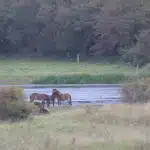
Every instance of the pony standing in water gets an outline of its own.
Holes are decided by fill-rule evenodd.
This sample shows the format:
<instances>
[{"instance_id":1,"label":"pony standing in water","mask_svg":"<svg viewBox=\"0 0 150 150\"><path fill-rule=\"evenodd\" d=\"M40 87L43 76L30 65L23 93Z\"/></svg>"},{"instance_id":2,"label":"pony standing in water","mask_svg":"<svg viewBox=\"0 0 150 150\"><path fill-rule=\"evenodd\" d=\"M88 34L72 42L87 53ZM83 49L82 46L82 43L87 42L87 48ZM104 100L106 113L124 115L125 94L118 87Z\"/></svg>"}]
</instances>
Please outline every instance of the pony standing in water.
<instances>
[{"instance_id":1,"label":"pony standing in water","mask_svg":"<svg viewBox=\"0 0 150 150\"><path fill-rule=\"evenodd\" d=\"M46 94L32 93L30 96L30 102L37 101L42 101L40 102L45 101L47 102L47 105L49 108L51 100L53 104L53 108L54 106L54 101L55 99L51 96Z\"/></svg>"},{"instance_id":2,"label":"pony standing in water","mask_svg":"<svg viewBox=\"0 0 150 150\"><path fill-rule=\"evenodd\" d=\"M61 101L63 101L67 100L70 105L72 105L71 95L68 93L62 93L56 89L53 89L52 92L52 97L55 99L56 98L58 102L58 105L61 105Z\"/></svg>"}]
</instances>

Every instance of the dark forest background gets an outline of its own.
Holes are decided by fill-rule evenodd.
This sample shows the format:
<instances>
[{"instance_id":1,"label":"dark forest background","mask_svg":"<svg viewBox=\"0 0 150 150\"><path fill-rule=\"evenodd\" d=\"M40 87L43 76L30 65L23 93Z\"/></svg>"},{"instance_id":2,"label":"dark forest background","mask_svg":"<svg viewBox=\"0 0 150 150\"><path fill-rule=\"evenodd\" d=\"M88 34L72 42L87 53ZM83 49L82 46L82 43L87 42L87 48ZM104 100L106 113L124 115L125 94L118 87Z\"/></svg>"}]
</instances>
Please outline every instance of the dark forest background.
<instances>
[{"instance_id":1,"label":"dark forest background","mask_svg":"<svg viewBox=\"0 0 150 150\"><path fill-rule=\"evenodd\" d=\"M150 61L150 5L149 0L0 0L0 57L14 58L17 57L23 58L27 57L44 58L48 57L49 58L56 56L62 58L75 58L76 54L80 52L80 56L85 59L97 57L98 58L102 57L107 58L111 56L123 61L132 63L134 65L142 65Z\"/></svg>"}]
</instances>

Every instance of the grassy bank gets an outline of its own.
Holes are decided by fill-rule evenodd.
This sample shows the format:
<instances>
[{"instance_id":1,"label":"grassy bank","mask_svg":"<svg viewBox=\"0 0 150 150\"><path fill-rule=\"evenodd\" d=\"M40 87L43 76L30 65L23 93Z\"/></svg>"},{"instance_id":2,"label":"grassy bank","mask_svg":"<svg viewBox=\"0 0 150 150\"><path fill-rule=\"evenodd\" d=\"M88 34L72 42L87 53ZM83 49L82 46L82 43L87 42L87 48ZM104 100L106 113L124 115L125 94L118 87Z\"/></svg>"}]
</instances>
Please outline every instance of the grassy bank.
<instances>
[{"instance_id":1,"label":"grassy bank","mask_svg":"<svg viewBox=\"0 0 150 150\"><path fill-rule=\"evenodd\" d=\"M127 78L129 78L135 75L136 69L136 68L126 66L122 65L121 66L110 64L90 64L86 62L83 62L79 64L72 62L53 61L33 60L0 60L0 83L3 84L17 84L38 83L89 83L115 83L122 82ZM147 72L143 73L147 74L148 70Z\"/></svg>"},{"instance_id":2,"label":"grassy bank","mask_svg":"<svg viewBox=\"0 0 150 150\"><path fill-rule=\"evenodd\" d=\"M79 108L70 108L64 107L60 109L56 108L53 108L50 115L40 116L35 117L35 119L31 119L24 122L11 124L7 123L0 123L0 148L4 150L12 149L19 150L58 150L122 150L147 150L150 145L149 137L150 139L150 129L149 131L150 123L150 105L135 105L137 106L124 105L118 104L120 105L106 105L101 107L97 106L82 106Z\"/></svg>"}]
</instances>

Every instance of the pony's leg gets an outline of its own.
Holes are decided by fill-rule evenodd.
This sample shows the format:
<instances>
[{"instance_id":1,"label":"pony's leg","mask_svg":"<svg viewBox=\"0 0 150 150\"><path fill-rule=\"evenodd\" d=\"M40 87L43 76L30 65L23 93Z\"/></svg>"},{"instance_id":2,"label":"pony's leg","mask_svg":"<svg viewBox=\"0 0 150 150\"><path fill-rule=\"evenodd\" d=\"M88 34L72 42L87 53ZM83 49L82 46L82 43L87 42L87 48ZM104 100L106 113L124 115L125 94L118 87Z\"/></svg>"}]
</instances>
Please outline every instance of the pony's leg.
<instances>
[{"instance_id":1,"label":"pony's leg","mask_svg":"<svg viewBox=\"0 0 150 150\"><path fill-rule=\"evenodd\" d=\"M70 105L70 101L71 100L67 99L69 105Z\"/></svg>"},{"instance_id":2,"label":"pony's leg","mask_svg":"<svg viewBox=\"0 0 150 150\"><path fill-rule=\"evenodd\" d=\"M52 100L53 104L53 106L54 108L54 104L55 100Z\"/></svg>"},{"instance_id":3,"label":"pony's leg","mask_svg":"<svg viewBox=\"0 0 150 150\"><path fill-rule=\"evenodd\" d=\"M48 100L48 104L50 108L50 100Z\"/></svg>"},{"instance_id":4,"label":"pony's leg","mask_svg":"<svg viewBox=\"0 0 150 150\"><path fill-rule=\"evenodd\" d=\"M61 100L58 101L60 106L61 106Z\"/></svg>"},{"instance_id":5,"label":"pony's leg","mask_svg":"<svg viewBox=\"0 0 150 150\"><path fill-rule=\"evenodd\" d=\"M61 105L60 99L59 101L59 105Z\"/></svg>"},{"instance_id":6,"label":"pony's leg","mask_svg":"<svg viewBox=\"0 0 150 150\"><path fill-rule=\"evenodd\" d=\"M58 98L57 102L58 100L58 107L60 104L60 100Z\"/></svg>"},{"instance_id":7,"label":"pony's leg","mask_svg":"<svg viewBox=\"0 0 150 150\"><path fill-rule=\"evenodd\" d=\"M68 100L70 106L71 105L72 105L71 95Z\"/></svg>"},{"instance_id":8,"label":"pony's leg","mask_svg":"<svg viewBox=\"0 0 150 150\"><path fill-rule=\"evenodd\" d=\"M72 105L72 100L70 98L70 105Z\"/></svg>"},{"instance_id":9,"label":"pony's leg","mask_svg":"<svg viewBox=\"0 0 150 150\"><path fill-rule=\"evenodd\" d=\"M50 105L50 101L48 100L46 100L47 103L47 107L51 106Z\"/></svg>"},{"instance_id":10,"label":"pony's leg","mask_svg":"<svg viewBox=\"0 0 150 150\"><path fill-rule=\"evenodd\" d=\"M67 100L69 105L72 105L72 103L70 99Z\"/></svg>"}]
</instances>

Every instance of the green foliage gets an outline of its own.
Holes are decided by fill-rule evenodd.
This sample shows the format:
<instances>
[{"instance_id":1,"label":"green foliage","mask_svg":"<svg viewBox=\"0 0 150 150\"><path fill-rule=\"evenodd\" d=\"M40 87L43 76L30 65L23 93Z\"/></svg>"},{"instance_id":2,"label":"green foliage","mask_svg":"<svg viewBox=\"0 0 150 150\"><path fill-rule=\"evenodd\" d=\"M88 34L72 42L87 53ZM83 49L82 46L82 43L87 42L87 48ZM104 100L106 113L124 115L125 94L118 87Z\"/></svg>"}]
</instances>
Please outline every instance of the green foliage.
<instances>
[{"instance_id":1,"label":"green foliage","mask_svg":"<svg viewBox=\"0 0 150 150\"><path fill-rule=\"evenodd\" d=\"M122 88L121 91L121 98L122 96L121 100L126 103L145 103L150 101L150 78L144 78L140 79L138 78L136 79L126 83Z\"/></svg>"},{"instance_id":2,"label":"green foliage","mask_svg":"<svg viewBox=\"0 0 150 150\"><path fill-rule=\"evenodd\" d=\"M11 0L1 0L0 11L0 55L10 57L14 56L15 58L20 56L25 57L50 57L55 56L75 58L77 53L80 52L80 58L84 58L94 56L104 56L106 59L109 56L116 56L127 61L129 61L135 65L139 64L140 65L150 60L148 57L149 51L149 45L150 13L150 4L148 0L135 0L119 0L104 0L100 1L96 0L88 0L73 1L69 0L65 1L60 1L52 0L50 1L36 0L29 3L22 0L18 3ZM120 55L120 51L125 48L127 49L127 53Z\"/></svg>"},{"instance_id":3,"label":"green foliage","mask_svg":"<svg viewBox=\"0 0 150 150\"><path fill-rule=\"evenodd\" d=\"M106 84L109 84L120 83L131 78L132 78L132 76L128 76L123 74L104 74L98 75L82 74L78 74L76 75L62 75L52 76L42 77L39 79L33 81L34 84L97 84L99 83L104 84L102 83Z\"/></svg>"},{"instance_id":4,"label":"green foliage","mask_svg":"<svg viewBox=\"0 0 150 150\"><path fill-rule=\"evenodd\" d=\"M28 103L24 101L24 98L23 89L14 87L4 87L0 88L0 119L4 120L7 119L11 119L16 120L16 119L18 120L27 118L32 111L31 105L28 105Z\"/></svg>"},{"instance_id":5,"label":"green foliage","mask_svg":"<svg viewBox=\"0 0 150 150\"><path fill-rule=\"evenodd\" d=\"M141 31L137 39L137 41L135 45L131 48L125 51L124 52L122 55L123 60L128 61L126 62L131 62L134 66L139 65L140 67L145 65L146 63L150 62L150 50L149 52L150 46L149 42L150 34L150 30L144 30L146 31Z\"/></svg>"}]
</instances>

